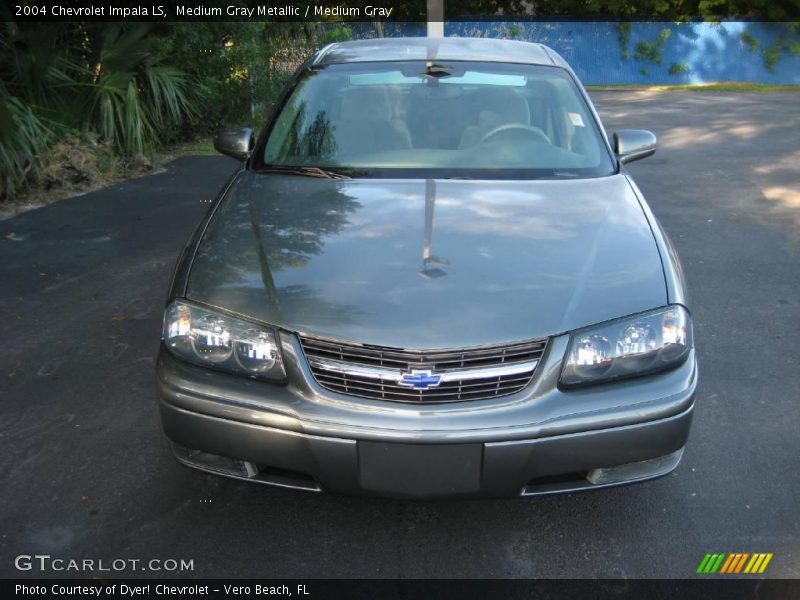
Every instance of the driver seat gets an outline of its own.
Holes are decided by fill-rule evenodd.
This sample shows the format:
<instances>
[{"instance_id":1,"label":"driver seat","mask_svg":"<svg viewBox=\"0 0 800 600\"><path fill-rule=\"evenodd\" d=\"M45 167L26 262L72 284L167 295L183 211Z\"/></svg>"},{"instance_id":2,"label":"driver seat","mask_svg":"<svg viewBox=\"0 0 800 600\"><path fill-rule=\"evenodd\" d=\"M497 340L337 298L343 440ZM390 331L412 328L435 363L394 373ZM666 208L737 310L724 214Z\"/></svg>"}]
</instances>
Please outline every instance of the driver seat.
<instances>
[{"instance_id":1,"label":"driver seat","mask_svg":"<svg viewBox=\"0 0 800 600\"><path fill-rule=\"evenodd\" d=\"M509 87L491 87L477 90L474 94L472 100L477 113L477 123L465 128L462 134L459 149L477 145L485 134L498 127L508 124L530 125L530 112L528 103L524 96L514 89Z\"/></svg>"}]
</instances>

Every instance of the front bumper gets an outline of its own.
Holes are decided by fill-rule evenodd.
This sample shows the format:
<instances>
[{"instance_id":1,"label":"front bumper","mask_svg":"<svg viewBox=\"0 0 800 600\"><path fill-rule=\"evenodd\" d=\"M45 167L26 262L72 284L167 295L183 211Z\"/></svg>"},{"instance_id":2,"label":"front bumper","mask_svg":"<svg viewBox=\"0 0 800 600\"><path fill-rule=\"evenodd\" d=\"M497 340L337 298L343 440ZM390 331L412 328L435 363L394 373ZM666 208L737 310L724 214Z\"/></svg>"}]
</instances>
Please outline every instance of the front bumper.
<instances>
[{"instance_id":1,"label":"front bumper","mask_svg":"<svg viewBox=\"0 0 800 600\"><path fill-rule=\"evenodd\" d=\"M552 340L532 383L520 393L487 401L421 406L362 400L332 393L317 386L292 335L282 337L290 385L277 386L208 370L178 361L162 348L157 364L162 423L177 459L188 466L230 477L306 490L399 497L502 497L566 492L635 482L665 475L677 466L689 434L697 376L694 352L683 366L668 373L572 391L559 391L556 384L567 336Z\"/></svg>"}]
</instances>

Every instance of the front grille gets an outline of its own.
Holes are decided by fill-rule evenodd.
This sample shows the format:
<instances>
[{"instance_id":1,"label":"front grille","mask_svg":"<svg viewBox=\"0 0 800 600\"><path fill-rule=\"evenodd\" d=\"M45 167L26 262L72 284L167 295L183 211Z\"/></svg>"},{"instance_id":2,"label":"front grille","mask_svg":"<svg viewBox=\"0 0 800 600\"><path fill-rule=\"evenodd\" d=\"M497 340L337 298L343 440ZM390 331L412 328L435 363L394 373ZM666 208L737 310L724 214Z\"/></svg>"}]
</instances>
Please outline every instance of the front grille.
<instances>
[{"instance_id":1,"label":"front grille","mask_svg":"<svg viewBox=\"0 0 800 600\"><path fill-rule=\"evenodd\" d=\"M316 381L325 388L336 392L367 398L403 402L451 402L491 398L515 393L523 389L530 381L546 347L546 339L471 349L418 351L348 343L301 336L300 342ZM420 389L398 383L402 374L415 371L429 371L443 378L439 386Z\"/></svg>"}]
</instances>

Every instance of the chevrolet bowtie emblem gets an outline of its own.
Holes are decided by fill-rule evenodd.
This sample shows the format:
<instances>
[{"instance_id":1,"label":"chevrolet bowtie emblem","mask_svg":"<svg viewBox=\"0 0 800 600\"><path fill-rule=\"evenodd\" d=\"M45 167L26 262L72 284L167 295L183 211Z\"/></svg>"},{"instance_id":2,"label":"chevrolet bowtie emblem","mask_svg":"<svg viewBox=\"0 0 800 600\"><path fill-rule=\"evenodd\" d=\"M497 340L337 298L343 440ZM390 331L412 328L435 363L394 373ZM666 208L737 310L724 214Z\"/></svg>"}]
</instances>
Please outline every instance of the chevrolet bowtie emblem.
<instances>
[{"instance_id":1,"label":"chevrolet bowtie emblem","mask_svg":"<svg viewBox=\"0 0 800 600\"><path fill-rule=\"evenodd\" d=\"M403 373L398 381L399 385L407 386L417 390L424 390L438 386L441 381L441 375L434 374L429 370L412 370L411 373Z\"/></svg>"}]
</instances>

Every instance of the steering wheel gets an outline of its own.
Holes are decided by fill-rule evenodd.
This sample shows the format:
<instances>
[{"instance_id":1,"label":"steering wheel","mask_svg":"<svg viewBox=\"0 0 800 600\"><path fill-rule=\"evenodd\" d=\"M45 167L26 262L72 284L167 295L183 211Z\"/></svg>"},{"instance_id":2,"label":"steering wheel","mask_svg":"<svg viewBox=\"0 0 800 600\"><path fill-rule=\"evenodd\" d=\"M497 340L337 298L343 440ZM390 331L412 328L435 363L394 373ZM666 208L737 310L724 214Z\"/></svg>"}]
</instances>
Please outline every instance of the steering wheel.
<instances>
[{"instance_id":1,"label":"steering wheel","mask_svg":"<svg viewBox=\"0 0 800 600\"><path fill-rule=\"evenodd\" d=\"M537 127L519 123L509 123L493 128L481 137L479 143L484 143L489 139L497 135L505 132L519 130L535 137L540 140L552 145L552 142L544 131Z\"/></svg>"}]
</instances>

